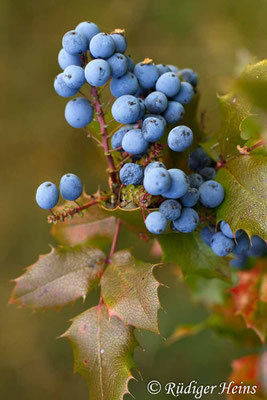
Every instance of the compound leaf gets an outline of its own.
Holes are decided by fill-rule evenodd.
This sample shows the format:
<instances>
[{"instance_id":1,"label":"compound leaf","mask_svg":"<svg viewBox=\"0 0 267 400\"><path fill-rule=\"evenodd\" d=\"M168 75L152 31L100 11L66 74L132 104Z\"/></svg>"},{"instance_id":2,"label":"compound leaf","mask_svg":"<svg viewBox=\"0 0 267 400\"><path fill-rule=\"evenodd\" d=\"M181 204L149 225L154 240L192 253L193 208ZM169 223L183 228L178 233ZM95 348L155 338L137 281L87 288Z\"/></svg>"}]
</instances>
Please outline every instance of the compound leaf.
<instances>
[{"instance_id":1,"label":"compound leaf","mask_svg":"<svg viewBox=\"0 0 267 400\"><path fill-rule=\"evenodd\" d=\"M158 333L158 312L160 305L158 295L158 288L160 285L153 275L153 270L156 265L151 264L135 259L128 250L123 250L114 254L112 261L105 271L101 279L102 296L107 307L110 315L116 315L120 318L128 325L132 325L137 328L149 330Z\"/></svg>"},{"instance_id":2,"label":"compound leaf","mask_svg":"<svg viewBox=\"0 0 267 400\"><path fill-rule=\"evenodd\" d=\"M70 327L62 337L66 337L70 341L74 355L74 371L83 376L89 384L90 400L122 400L125 393L129 393L128 386L128 382L133 378L131 370L136 368L133 358L133 353L135 348L138 344L133 333L134 328L125 326L121 320L114 316L110 318L106 306L103 304L92 308L74 318Z\"/></svg>"},{"instance_id":3,"label":"compound leaf","mask_svg":"<svg viewBox=\"0 0 267 400\"><path fill-rule=\"evenodd\" d=\"M177 264L182 270L185 277L192 275L199 275L206 278L218 278L226 281L230 281L230 272L227 259L216 256L213 252L201 239L199 232L193 232L188 234L178 233L174 233L162 235L159 236L158 240L161 246L163 253L163 261Z\"/></svg>"},{"instance_id":4,"label":"compound leaf","mask_svg":"<svg viewBox=\"0 0 267 400\"><path fill-rule=\"evenodd\" d=\"M87 292L98 284L100 276L105 264L105 254L100 250L96 248L78 246L74 247L63 247L53 248L49 254L40 256L37 262L31 266L27 268L26 273L15 280L16 284L10 302L22 307L28 306L37 309L44 309L60 307L68 303L70 303L81 297L85 299Z\"/></svg>"}]
</instances>

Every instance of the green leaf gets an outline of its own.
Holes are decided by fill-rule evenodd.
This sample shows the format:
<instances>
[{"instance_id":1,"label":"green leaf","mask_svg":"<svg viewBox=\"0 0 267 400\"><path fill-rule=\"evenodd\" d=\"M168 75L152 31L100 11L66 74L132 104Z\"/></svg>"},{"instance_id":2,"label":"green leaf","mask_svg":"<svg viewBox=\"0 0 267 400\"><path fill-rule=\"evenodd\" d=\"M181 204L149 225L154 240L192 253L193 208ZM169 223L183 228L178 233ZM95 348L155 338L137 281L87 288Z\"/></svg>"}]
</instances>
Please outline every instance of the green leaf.
<instances>
[{"instance_id":1,"label":"green leaf","mask_svg":"<svg viewBox=\"0 0 267 400\"><path fill-rule=\"evenodd\" d=\"M124 250L115 253L112 259L112 263L106 269L101 279L102 296L107 307L110 315L116 315L120 318L128 325L132 325L139 329L144 329L159 333L158 324L158 312L160 305L158 295L158 288L160 284L155 278L153 274L154 265L135 259L128 250Z\"/></svg>"},{"instance_id":2,"label":"green leaf","mask_svg":"<svg viewBox=\"0 0 267 400\"><path fill-rule=\"evenodd\" d=\"M40 256L37 262L28 268L25 274L15 280L16 284L10 302L22 307L31 307L35 309L44 309L60 307L68 303L70 303L81 297L85 299L87 292L98 284L100 276L105 264L105 254L100 250L96 248L92 248L78 246L74 247L63 247L53 248L49 254Z\"/></svg>"},{"instance_id":3,"label":"green leaf","mask_svg":"<svg viewBox=\"0 0 267 400\"><path fill-rule=\"evenodd\" d=\"M216 256L213 252L202 240L198 232L193 232L188 234L176 233L161 235L157 238L160 244L163 252L163 261L165 262L176 263L182 270L185 276L192 275L199 275L208 278L218 278L226 281L230 281L230 270L228 266L228 259Z\"/></svg>"},{"instance_id":4,"label":"green leaf","mask_svg":"<svg viewBox=\"0 0 267 400\"><path fill-rule=\"evenodd\" d=\"M74 318L70 327L62 336L67 338L70 342L74 353L74 371L77 372L85 378L89 384L90 400L122 400L125 393L129 393L128 382L133 378L131 370L136 368L133 358L133 353L135 348L138 344L133 333L134 327L126 327L120 319L114 316L110 318L107 309L103 304L90 309Z\"/></svg>"},{"instance_id":5,"label":"green leaf","mask_svg":"<svg viewBox=\"0 0 267 400\"><path fill-rule=\"evenodd\" d=\"M267 158L260 155L254 155L251 153L248 155L241 155L233 159L226 164L225 168L221 168L217 173L216 180L221 183L225 191L225 200L217 210L217 221L224 220L228 222L234 232L239 229L243 229L250 235L258 235L267 240L267 205L266 201L267 185L266 175L267 165Z\"/></svg>"},{"instance_id":6,"label":"green leaf","mask_svg":"<svg viewBox=\"0 0 267 400\"><path fill-rule=\"evenodd\" d=\"M246 142L240 137L241 129L241 125L244 120L250 115L251 107L249 103L244 99L244 97L232 92L223 96L218 96L222 119L221 126L217 134L218 141L220 145L220 152L224 160L227 160L233 156L239 154L237 147L238 145L242 147Z\"/></svg>"}]
</instances>

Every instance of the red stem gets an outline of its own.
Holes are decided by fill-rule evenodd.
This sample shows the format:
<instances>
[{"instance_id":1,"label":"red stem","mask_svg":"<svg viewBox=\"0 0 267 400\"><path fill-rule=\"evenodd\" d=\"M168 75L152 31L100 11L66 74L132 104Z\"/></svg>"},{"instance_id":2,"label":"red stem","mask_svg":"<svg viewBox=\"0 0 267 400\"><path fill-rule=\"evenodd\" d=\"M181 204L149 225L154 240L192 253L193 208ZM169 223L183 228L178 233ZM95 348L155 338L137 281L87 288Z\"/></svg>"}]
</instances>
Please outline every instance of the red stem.
<instances>
[{"instance_id":1,"label":"red stem","mask_svg":"<svg viewBox=\"0 0 267 400\"><path fill-rule=\"evenodd\" d=\"M249 148L247 148L247 151L250 152L255 149L266 144L266 141L265 140L261 140L261 141L255 144Z\"/></svg>"},{"instance_id":2,"label":"red stem","mask_svg":"<svg viewBox=\"0 0 267 400\"><path fill-rule=\"evenodd\" d=\"M116 170L113 158L109 151L108 136L108 135L104 114L100 101L98 92L96 87L92 86L91 87L91 92L93 99L93 103L96 113L98 121L100 126L100 130L102 139L102 144L107 160L109 171L110 177L112 184L116 184L117 182L117 177Z\"/></svg>"},{"instance_id":3,"label":"red stem","mask_svg":"<svg viewBox=\"0 0 267 400\"><path fill-rule=\"evenodd\" d=\"M120 230L121 221L122 220L118 219L117 220L115 231L111 248L108 260L107 259L107 263L111 263L110 262L113 256L116 249L116 247Z\"/></svg>"},{"instance_id":4,"label":"red stem","mask_svg":"<svg viewBox=\"0 0 267 400\"><path fill-rule=\"evenodd\" d=\"M83 205L67 210L59 214L56 214L50 210L52 212L52 216L49 216L48 218L50 223L58 220L62 221L69 216L71 216L80 212L100 202L98 201L100 200L93 200L89 202L88 202Z\"/></svg>"}]
</instances>

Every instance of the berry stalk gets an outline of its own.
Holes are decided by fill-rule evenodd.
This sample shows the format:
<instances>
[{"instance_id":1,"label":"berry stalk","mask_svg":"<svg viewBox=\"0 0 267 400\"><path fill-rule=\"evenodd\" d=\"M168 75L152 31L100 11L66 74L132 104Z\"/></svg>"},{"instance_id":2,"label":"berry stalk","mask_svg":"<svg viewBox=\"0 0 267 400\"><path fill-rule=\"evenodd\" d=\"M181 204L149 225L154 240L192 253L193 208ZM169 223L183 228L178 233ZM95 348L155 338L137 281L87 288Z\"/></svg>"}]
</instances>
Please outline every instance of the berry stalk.
<instances>
[{"instance_id":1,"label":"berry stalk","mask_svg":"<svg viewBox=\"0 0 267 400\"><path fill-rule=\"evenodd\" d=\"M108 134L105 119L103 110L101 105L98 91L96 87L92 86L90 86L93 99L93 103L96 113L98 121L100 126L100 130L102 139L102 145L104 149L105 155L107 159L108 167L110 176L110 180L112 184L117 184L117 175L115 166L113 158L109 151L108 136Z\"/></svg>"}]
</instances>

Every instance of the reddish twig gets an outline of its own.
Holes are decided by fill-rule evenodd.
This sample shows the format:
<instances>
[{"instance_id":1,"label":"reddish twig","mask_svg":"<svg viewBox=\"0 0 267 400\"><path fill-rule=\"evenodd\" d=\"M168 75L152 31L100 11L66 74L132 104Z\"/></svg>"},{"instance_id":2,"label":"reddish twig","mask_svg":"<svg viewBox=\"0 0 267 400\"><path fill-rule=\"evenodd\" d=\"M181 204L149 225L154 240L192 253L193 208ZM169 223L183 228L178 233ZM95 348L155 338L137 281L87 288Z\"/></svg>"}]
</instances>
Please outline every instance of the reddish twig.
<instances>
[{"instance_id":1,"label":"reddish twig","mask_svg":"<svg viewBox=\"0 0 267 400\"><path fill-rule=\"evenodd\" d=\"M107 259L107 263L110 263L113 256L115 252L117 243L120 230L121 220L119 219L117 219L115 230L115 231L111 248L108 260Z\"/></svg>"},{"instance_id":2,"label":"reddish twig","mask_svg":"<svg viewBox=\"0 0 267 400\"><path fill-rule=\"evenodd\" d=\"M52 216L49 216L48 218L48 222L51 223L58 221L63 221L70 216L72 216L75 214L77 214L90 207L100 202L99 200L92 200L80 206L79 206L66 210L61 213L57 214L50 210L52 212Z\"/></svg>"},{"instance_id":3,"label":"reddish twig","mask_svg":"<svg viewBox=\"0 0 267 400\"><path fill-rule=\"evenodd\" d=\"M112 156L109 152L108 135L107 128L104 115L100 101L98 93L97 88L93 86L91 86L91 92L93 99L93 103L96 113L98 122L99 122L102 140L102 146L103 146L107 161L109 170L110 178L112 184L116 184L117 182L117 176L114 161Z\"/></svg>"}]
</instances>

